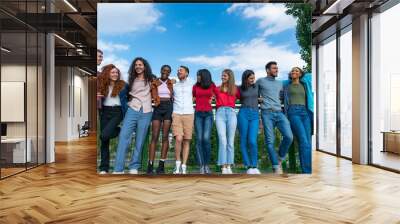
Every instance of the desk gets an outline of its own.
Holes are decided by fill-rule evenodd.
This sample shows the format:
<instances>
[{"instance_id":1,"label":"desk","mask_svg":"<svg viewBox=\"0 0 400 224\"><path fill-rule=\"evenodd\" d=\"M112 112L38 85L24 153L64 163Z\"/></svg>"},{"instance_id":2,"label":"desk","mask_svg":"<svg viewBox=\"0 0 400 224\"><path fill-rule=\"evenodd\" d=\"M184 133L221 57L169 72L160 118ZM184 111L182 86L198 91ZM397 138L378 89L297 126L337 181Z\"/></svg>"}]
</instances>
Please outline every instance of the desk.
<instances>
[{"instance_id":1,"label":"desk","mask_svg":"<svg viewBox=\"0 0 400 224\"><path fill-rule=\"evenodd\" d=\"M398 131L394 132L390 131L385 131L387 132L380 132L383 133L383 151L381 152L390 152L398 154L400 154L400 132Z\"/></svg>"},{"instance_id":2,"label":"desk","mask_svg":"<svg viewBox=\"0 0 400 224\"><path fill-rule=\"evenodd\" d=\"M28 137L26 143L24 138L8 138L4 139L1 139L2 155L3 159L10 163L20 163L31 162L31 148L32 142L30 138L29 139Z\"/></svg>"}]
</instances>

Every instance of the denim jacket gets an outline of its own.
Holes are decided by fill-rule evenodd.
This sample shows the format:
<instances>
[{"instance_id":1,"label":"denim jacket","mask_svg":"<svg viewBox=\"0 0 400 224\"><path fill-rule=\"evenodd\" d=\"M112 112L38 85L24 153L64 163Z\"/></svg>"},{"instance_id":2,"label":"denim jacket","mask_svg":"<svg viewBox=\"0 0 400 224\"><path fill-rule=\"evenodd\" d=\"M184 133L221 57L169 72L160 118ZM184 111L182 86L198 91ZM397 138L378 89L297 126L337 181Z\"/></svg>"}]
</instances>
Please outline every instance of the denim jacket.
<instances>
[{"instance_id":1,"label":"denim jacket","mask_svg":"<svg viewBox=\"0 0 400 224\"><path fill-rule=\"evenodd\" d=\"M313 123L314 103L314 94L312 91L312 74L310 73L305 73L303 77L300 80L300 82L303 86L305 90L306 94L306 106L308 114L310 118L311 124L312 122L311 127L313 127ZM283 96L284 112L287 117L287 113L289 108L289 97L290 99L289 92L289 85L291 84L291 80L286 80L284 81L283 82Z\"/></svg>"},{"instance_id":2,"label":"denim jacket","mask_svg":"<svg viewBox=\"0 0 400 224\"><path fill-rule=\"evenodd\" d=\"M127 84L125 84L124 88L119 92L120 104L121 102L122 116L124 117L125 114L128 108L128 99L129 89L129 85ZM102 104L104 103L105 97L103 97L102 100Z\"/></svg>"}]
</instances>

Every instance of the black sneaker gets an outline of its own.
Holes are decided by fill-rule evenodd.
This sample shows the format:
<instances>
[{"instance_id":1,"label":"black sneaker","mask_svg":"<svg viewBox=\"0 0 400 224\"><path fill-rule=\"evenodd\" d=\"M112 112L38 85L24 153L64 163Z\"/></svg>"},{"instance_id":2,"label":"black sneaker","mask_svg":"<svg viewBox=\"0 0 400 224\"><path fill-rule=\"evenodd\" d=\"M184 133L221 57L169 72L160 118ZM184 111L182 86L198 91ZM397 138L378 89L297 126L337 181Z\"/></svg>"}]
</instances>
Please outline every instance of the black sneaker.
<instances>
[{"instance_id":1,"label":"black sneaker","mask_svg":"<svg viewBox=\"0 0 400 224\"><path fill-rule=\"evenodd\" d=\"M147 168L147 174L153 174L153 162L152 164L149 160Z\"/></svg>"},{"instance_id":2,"label":"black sneaker","mask_svg":"<svg viewBox=\"0 0 400 224\"><path fill-rule=\"evenodd\" d=\"M157 174L164 174L165 172L164 168L164 164L165 162L160 160L159 163L159 164L156 170Z\"/></svg>"}]
</instances>

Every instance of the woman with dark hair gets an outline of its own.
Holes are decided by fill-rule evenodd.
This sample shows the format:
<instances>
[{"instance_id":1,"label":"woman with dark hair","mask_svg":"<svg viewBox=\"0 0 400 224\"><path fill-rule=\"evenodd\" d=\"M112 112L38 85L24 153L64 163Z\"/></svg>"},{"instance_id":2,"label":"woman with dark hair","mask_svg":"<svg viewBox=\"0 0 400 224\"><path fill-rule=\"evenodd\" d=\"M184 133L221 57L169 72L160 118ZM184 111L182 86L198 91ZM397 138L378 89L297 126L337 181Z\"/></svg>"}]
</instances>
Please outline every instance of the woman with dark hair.
<instances>
[{"instance_id":1,"label":"woman with dark hair","mask_svg":"<svg viewBox=\"0 0 400 224\"><path fill-rule=\"evenodd\" d=\"M192 93L194 99L196 103L195 110L195 120L196 146L196 152L198 163L200 167L200 174L210 174L211 172L209 166L211 154L211 132L213 124L213 116L211 103L214 92L215 85L212 81L211 74L207 69L200 69L197 73L197 83L193 86Z\"/></svg>"},{"instance_id":2,"label":"woman with dark hair","mask_svg":"<svg viewBox=\"0 0 400 224\"><path fill-rule=\"evenodd\" d=\"M222 73L221 78L222 82L221 86L215 88L216 106L217 110L216 113L216 124L218 136L219 143L218 158L218 165L222 167L222 174L232 174L232 166L234 162L234 139L236 128L237 123L237 119L236 114L234 110L235 106L235 101L240 98L239 90L235 84L234 74L232 70L226 68Z\"/></svg>"},{"instance_id":3,"label":"woman with dark hair","mask_svg":"<svg viewBox=\"0 0 400 224\"><path fill-rule=\"evenodd\" d=\"M259 124L258 94L259 89L257 84L255 84L255 73L251 70L245 70L242 75L242 83L240 89L240 96L241 106L240 110L238 114L238 127L240 135L240 146L242 154L244 164L247 168L247 174L260 174L258 167L257 169L258 153L257 138L258 134Z\"/></svg>"},{"instance_id":4,"label":"woman with dark hair","mask_svg":"<svg viewBox=\"0 0 400 224\"><path fill-rule=\"evenodd\" d=\"M312 153L311 149L312 145L311 139L313 122L313 109L314 105L312 89L311 73L305 73L298 67L293 67L289 75L289 80L285 81L283 89L284 103L284 110L290 122L292 131L298 142L299 148L299 156L301 168L303 173L311 173L312 169Z\"/></svg>"},{"instance_id":5,"label":"woman with dark hair","mask_svg":"<svg viewBox=\"0 0 400 224\"><path fill-rule=\"evenodd\" d=\"M120 70L113 64L108 65L104 66L100 75L101 79L99 79L99 85L98 89L102 96L106 96L101 98L101 104L102 106L99 112L100 116L100 136L101 144L100 149L101 159L99 168L100 174L107 174L109 171L109 154L110 156L109 147L110 139L117 137L120 131L119 125L122 120L125 113L127 109L127 100L128 86L121 78Z\"/></svg>"},{"instance_id":6,"label":"woman with dark hair","mask_svg":"<svg viewBox=\"0 0 400 224\"><path fill-rule=\"evenodd\" d=\"M135 132L135 147L129 166L129 174L138 174L138 170L141 165L141 159L143 144L147 134L148 128L150 124L152 113L151 82L153 77L150 65L144 58L139 57L134 59L129 69L129 96L128 109L125 115L122 126L118 144L114 170L114 174L124 174L125 156L127 151L131 143L132 134Z\"/></svg>"},{"instance_id":7,"label":"woman with dark hair","mask_svg":"<svg viewBox=\"0 0 400 224\"><path fill-rule=\"evenodd\" d=\"M171 67L168 65L163 65L161 68L161 77L152 81L151 86L151 93L154 103L154 109L152 117L152 138L149 150L149 159L147 169L147 174L153 174L153 170L155 155L156 147L159 137L161 126L162 123L162 145L161 156L158 167L156 171L157 174L165 174L164 163L166 159L169 146L169 140L168 138L172 120L172 116L173 106L172 101L173 87L173 83L169 76L171 72Z\"/></svg>"}]
</instances>

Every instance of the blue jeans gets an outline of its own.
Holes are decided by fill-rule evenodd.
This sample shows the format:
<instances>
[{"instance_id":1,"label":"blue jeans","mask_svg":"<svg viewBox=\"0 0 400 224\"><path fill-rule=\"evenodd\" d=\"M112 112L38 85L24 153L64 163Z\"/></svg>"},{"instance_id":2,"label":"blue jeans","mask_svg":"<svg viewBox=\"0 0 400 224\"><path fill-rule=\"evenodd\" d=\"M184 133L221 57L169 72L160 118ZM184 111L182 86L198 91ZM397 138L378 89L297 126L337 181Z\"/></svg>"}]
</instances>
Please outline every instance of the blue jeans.
<instances>
[{"instance_id":1,"label":"blue jeans","mask_svg":"<svg viewBox=\"0 0 400 224\"><path fill-rule=\"evenodd\" d=\"M198 163L201 166L207 165L210 163L211 153L211 134L213 122L213 115L212 111L206 112L196 111L195 114L195 120L196 144L196 152Z\"/></svg>"},{"instance_id":2,"label":"blue jeans","mask_svg":"<svg viewBox=\"0 0 400 224\"><path fill-rule=\"evenodd\" d=\"M257 167L258 155L258 148L257 141L259 125L259 116L258 109L252 108L241 108L238 114L238 127L240 135L240 144L243 160L244 165L247 167ZM250 157L248 156L250 152Z\"/></svg>"},{"instance_id":3,"label":"blue jeans","mask_svg":"<svg viewBox=\"0 0 400 224\"><path fill-rule=\"evenodd\" d=\"M141 158L143 145L146 138L147 133L152 116L152 112L145 113L141 112L144 110L137 111L129 107L125 115L120 133L116 156L115 163L114 171L118 172L122 172L124 169L126 152L131 144L133 131L135 134L135 148L132 154L131 160L129 165L129 169L138 169L141 165Z\"/></svg>"},{"instance_id":4,"label":"blue jeans","mask_svg":"<svg viewBox=\"0 0 400 224\"><path fill-rule=\"evenodd\" d=\"M293 139L293 135L291 129L290 124L283 112L279 111L262 110L261 115L262 120L264 128L265 141L270 160L273 168L277 168L279 163L278 164L278 155L281 160L285 159L287 153L289 148L292 143ZM274 143L275 137L274 130L276 126L282 135L283 137L280 145L279 150L277 155L275 151Z\"/></svg>"},{"instance_id":5,"label":"blue jeans","mask_svg":"<svg viewBox=\"0 0 400 224\"><path fill-rule=\"evenodd\" d=\"M219 107L216 113L216 125L218 136L219 145L218 156L218 165L233 164L234 162L234 140L237 122L236 114L233 108L229 107Z\"/></svg>"},{"instance_id":6,"label":"blue jeans","mask_svg":"<svg viewBox=\"0 0 400 224\"><path fill-rule=\"evenodd\" d=\"M312 169L312 155L311 150L312 146L311 139L311 122L306 107L302 105L290 105L288 111L288 116L293 132L296 137L299 144L299 156L301 168L303 173L311 173Z\"/></svg>"}]
</instances>

